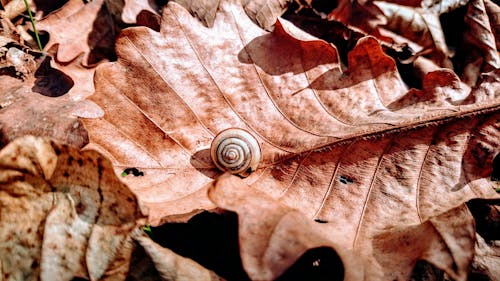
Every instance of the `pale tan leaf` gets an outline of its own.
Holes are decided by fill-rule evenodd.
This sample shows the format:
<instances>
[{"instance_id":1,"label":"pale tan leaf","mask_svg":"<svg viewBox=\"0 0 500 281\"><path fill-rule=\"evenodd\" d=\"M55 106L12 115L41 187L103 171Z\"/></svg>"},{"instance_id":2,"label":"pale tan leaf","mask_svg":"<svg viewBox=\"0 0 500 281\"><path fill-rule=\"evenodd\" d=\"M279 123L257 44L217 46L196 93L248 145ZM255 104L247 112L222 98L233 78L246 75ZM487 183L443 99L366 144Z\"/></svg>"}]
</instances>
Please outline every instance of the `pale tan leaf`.
<instances>
[{"instance_id":1,"label":"pale tan leaf","mask_svg":"<svg viewBox=\"0 0 500 281\"><path fill-rule=\"evenodd\" d=\"M26 5L23 0L15 0L7 3L3 8L4 8L2 12L3 16L11 20L16 17L25 12L26 10ZM33 0L28 0L30 1L27 1L29 5L33 5Z\"/></svg>"},{"instance_id":2,"label":"pale tan leaf","mask_svg":"<svg viewBox=\"0 0 500 281\"><path fill-rule=\"evenodd\" d=\"M136 232L134 235L134 240L144 249L146 253L151 259L155 268L161 276L162 280L177 281L187 281L192 280L209 281L224 280L212 271L205 268L192 260L181 256L166 248L162 247L153 241L143 233Z\"/></svg>"},{"instance_id":3,"label":"pale tan leaf","mask_svg":"<svg viewBox=\"0 0 500 281\"><path fill-rule=\"evenodd\" d=\"M472 264L472 273L476 276L480 278L485 278L482 280L487 280L496 281L500 280L500 244L499 240L495 240L487 242L479 235L477 235L477 239L475 247L475 253L474 260Z\"/></svg>"},{"instance_id":4,"label":"pale tan leaf","mask_svg":"<svg viewBox=\"0 0 500 281\"><path fill-rule=\"evenodd\" d=\"M34 279L40 278L45 280L68 279L75 277L88 278L95 280L111 276L124 278L131 252L129 232L135 227L141 216L135 197L115 176L110 162L97 153L92 151L82 152L64 145L59 145L46 139L28 136L17 139L0 151L1 206L2 210L0 238L1 242L0 253L3 273L7 280Z\"/></svg>"}]
</instances>

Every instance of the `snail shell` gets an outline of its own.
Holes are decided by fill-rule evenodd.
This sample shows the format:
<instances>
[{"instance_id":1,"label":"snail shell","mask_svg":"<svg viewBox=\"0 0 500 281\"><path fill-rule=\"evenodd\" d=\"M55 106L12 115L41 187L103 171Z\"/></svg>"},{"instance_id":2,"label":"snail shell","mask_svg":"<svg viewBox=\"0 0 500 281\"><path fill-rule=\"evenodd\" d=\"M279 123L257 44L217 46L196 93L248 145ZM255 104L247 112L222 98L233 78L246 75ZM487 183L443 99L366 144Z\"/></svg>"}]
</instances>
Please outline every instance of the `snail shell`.
<instances>
[{"instance_id":1,"label":"snail shell","mask_svg":"<svg viewBox=\"0 0 500 281\"><path fill-rule=\"evenodd\" d=\"M219 133L212 142L210 150L212 160L218 169L245 177L257 169L261 159L261 152L260 147L257 141L250 133L245 130L236 128L230 128Z\"/></svg>"}]
</instances>

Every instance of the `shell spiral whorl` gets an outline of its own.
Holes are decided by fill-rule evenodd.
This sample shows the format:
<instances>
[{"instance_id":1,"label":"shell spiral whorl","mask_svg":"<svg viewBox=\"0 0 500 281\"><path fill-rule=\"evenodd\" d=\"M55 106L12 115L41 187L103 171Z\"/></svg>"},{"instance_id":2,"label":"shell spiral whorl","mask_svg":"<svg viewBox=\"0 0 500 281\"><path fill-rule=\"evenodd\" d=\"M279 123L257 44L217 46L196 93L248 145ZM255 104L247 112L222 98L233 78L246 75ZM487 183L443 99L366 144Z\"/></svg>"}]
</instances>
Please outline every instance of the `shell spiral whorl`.
<instances>
[{"instance_id":1,"label":"shell spiral whorl","mask_svg":"<svg viewBox=\"0 0 500 281\"><path fill-rule=\"evenodd\" d=\"M219 133L212 142L210 150L212 160L214 163L220 170L246 177L252 172L256 170L261 159L261 154L260 147L256 139L248 132L242 129L232 128L231 129L227 129Z\"/></svg>"}]
</instances>

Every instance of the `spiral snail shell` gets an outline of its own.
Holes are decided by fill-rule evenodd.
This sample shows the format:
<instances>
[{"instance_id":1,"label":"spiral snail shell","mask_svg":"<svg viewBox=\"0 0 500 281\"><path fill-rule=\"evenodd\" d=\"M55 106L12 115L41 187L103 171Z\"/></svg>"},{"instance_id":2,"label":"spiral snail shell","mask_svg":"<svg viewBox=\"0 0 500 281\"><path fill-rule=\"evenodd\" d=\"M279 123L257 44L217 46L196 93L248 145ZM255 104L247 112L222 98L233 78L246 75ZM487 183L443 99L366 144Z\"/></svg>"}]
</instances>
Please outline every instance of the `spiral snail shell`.
<instances>
[{"instance_id":1,"label":"spiral snail shell","mask_svg":"<svg viewBox=\"0 0 500 281\"><path fill-rule=\"evenodd\" d=\"M214 139L212 142L210 150L212 160L218 169L234 174L237 174L243 177L247 176L252 172L256 170L261 159L261 152L260 147L257 141L250 133L245 130L236 128L231 128L220 132Z\"/></svg>"}]
</instances>

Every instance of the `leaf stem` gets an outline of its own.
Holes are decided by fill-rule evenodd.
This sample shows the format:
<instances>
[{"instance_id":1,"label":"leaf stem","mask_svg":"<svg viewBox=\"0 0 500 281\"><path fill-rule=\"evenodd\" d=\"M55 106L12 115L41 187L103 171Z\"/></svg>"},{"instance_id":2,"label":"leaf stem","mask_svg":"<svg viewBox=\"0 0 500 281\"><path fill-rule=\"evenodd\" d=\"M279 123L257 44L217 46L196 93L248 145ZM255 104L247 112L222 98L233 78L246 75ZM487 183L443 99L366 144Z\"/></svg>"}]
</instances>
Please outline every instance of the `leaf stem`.
<instances>
[{"instance_id":1,"label":"leaf stem","mask_svg":"<svg viewBox=\"0 0 500 281\"><path fill-rule=\"evenodd\" d=\"M40 40L38 32L36 28L35 21L32 15L31 11L30 6L27 0L23 0L25 4L26 8L27 9L30 20L31 21L38 47L40 50L41 52L43 48Z\"/></svg>"}]
</instances>

